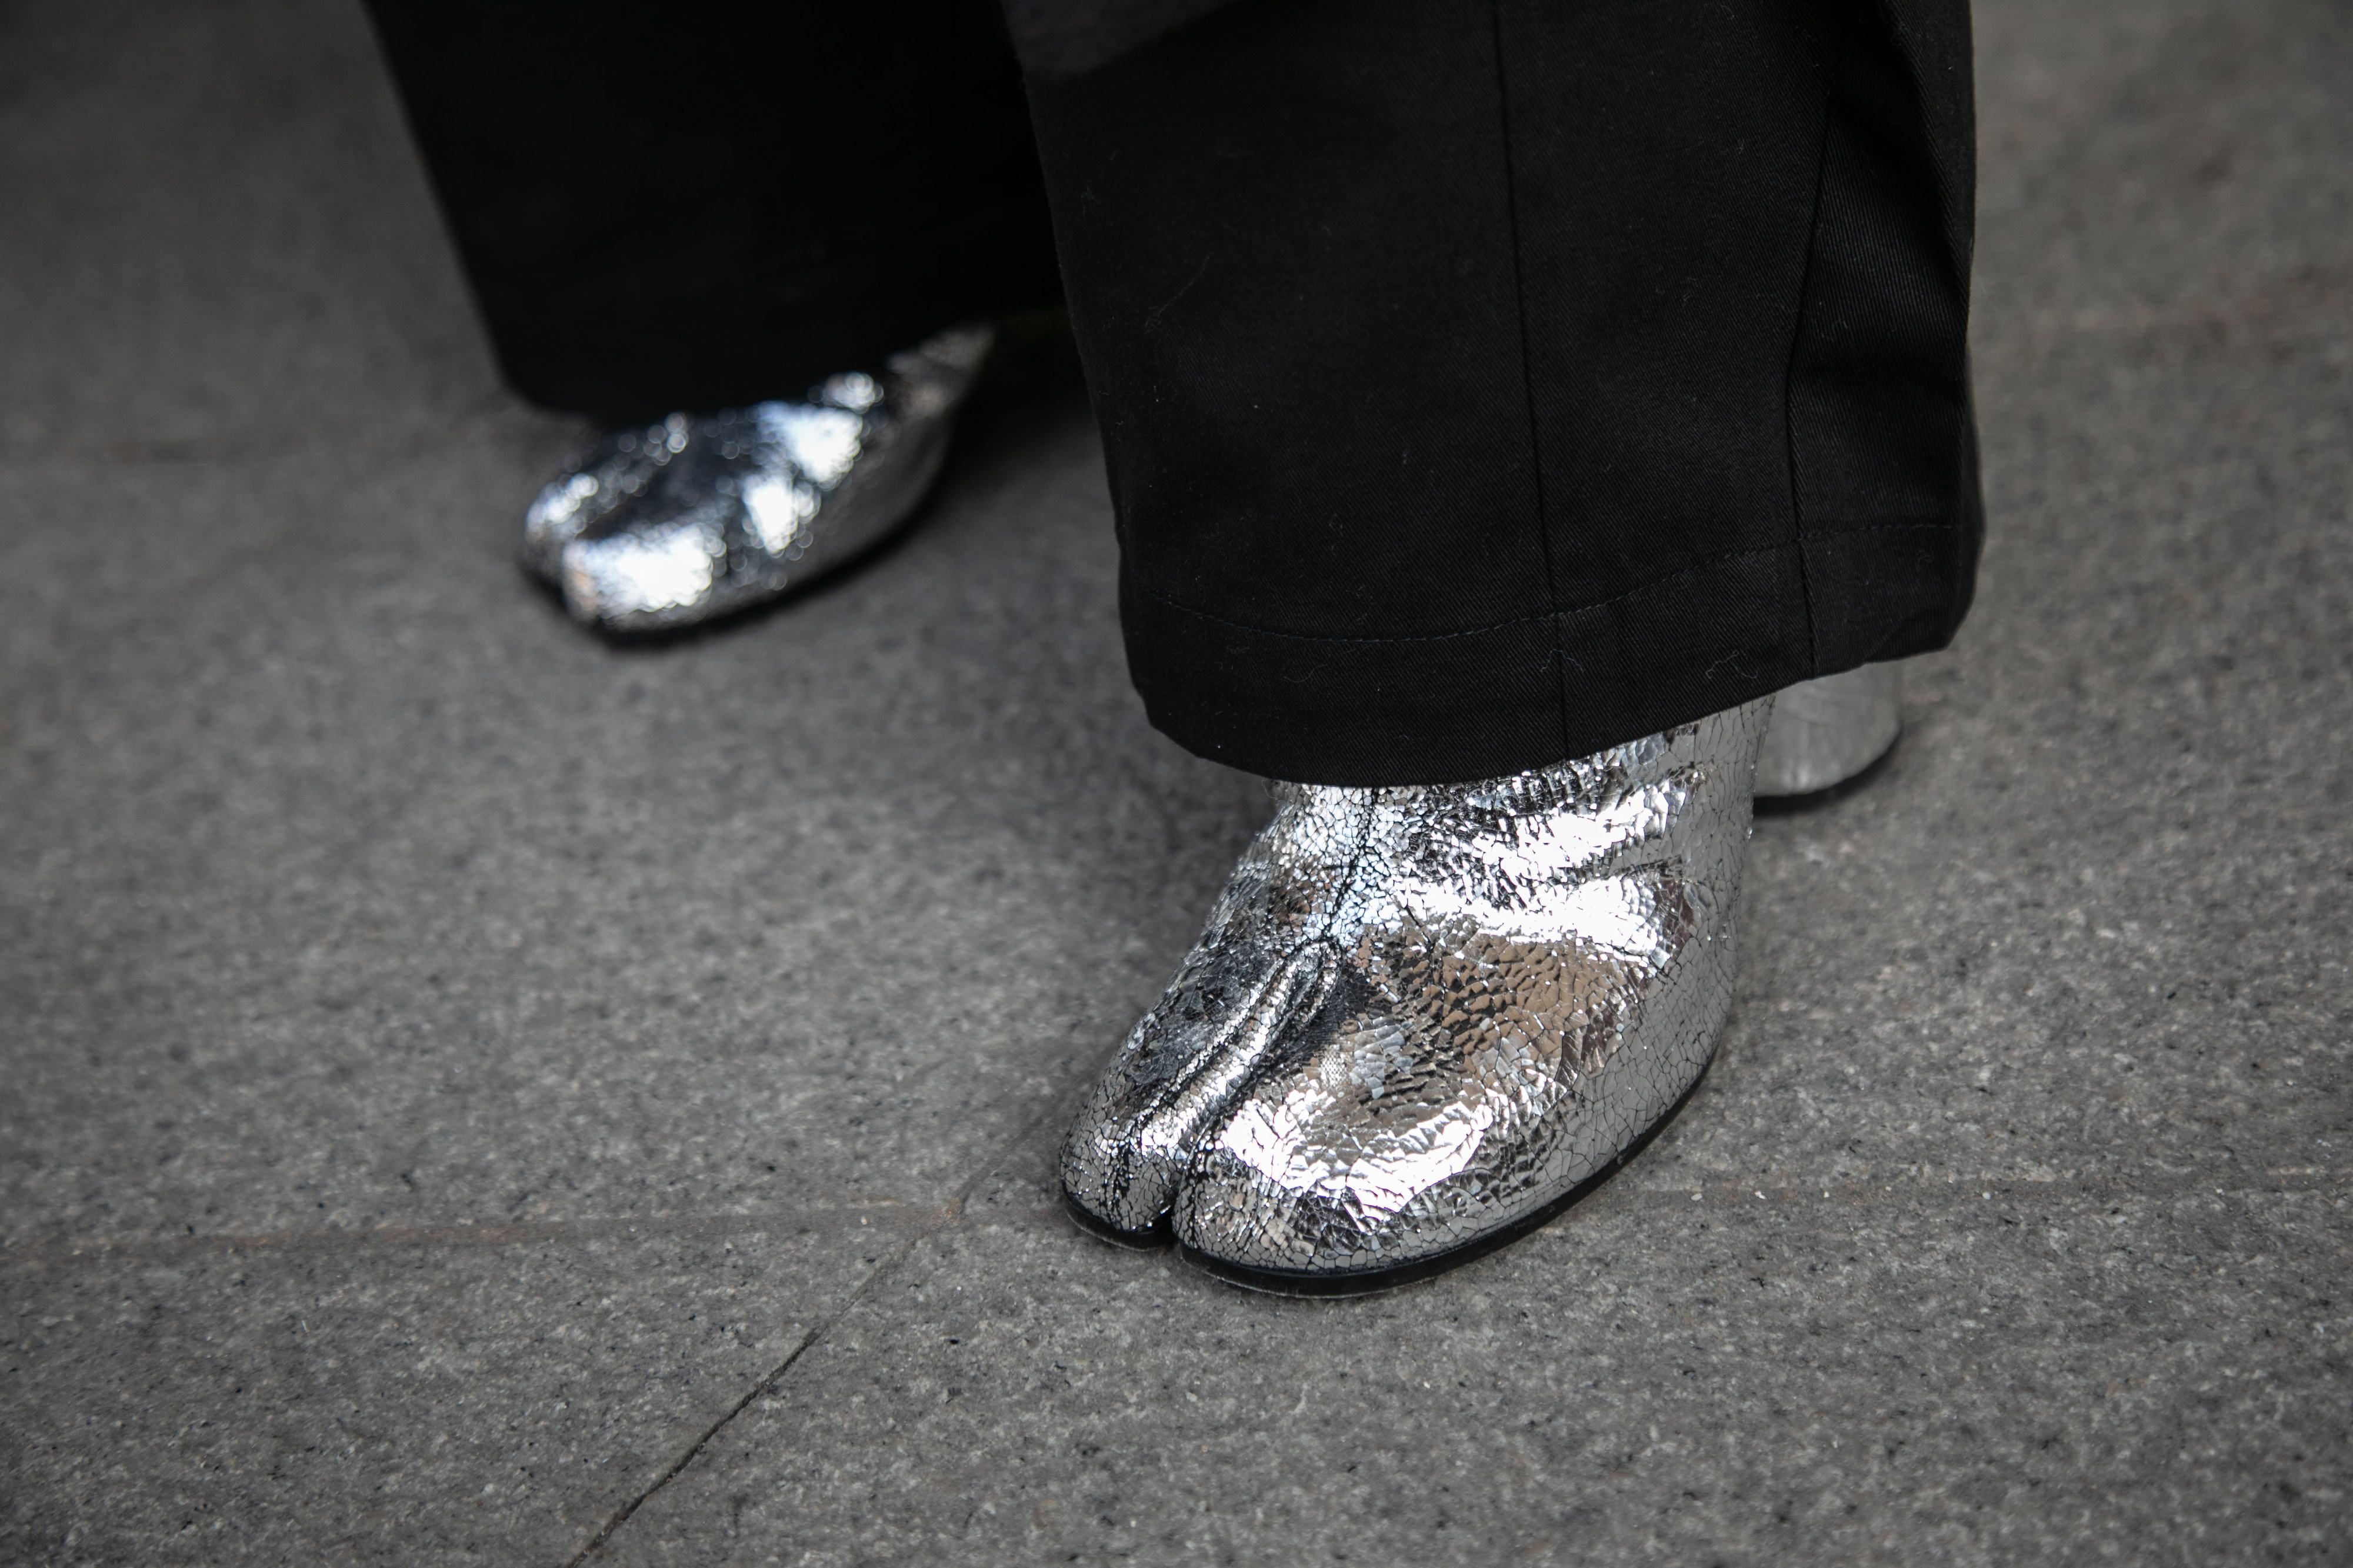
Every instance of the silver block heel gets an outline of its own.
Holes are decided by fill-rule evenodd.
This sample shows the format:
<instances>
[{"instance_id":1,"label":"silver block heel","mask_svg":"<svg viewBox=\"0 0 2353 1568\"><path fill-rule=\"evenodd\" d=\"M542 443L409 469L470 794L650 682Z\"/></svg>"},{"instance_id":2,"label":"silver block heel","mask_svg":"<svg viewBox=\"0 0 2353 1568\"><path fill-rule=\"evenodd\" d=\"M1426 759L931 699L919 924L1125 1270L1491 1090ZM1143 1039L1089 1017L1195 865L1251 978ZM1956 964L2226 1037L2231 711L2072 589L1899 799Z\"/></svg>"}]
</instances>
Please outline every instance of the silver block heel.
<instances>
[{"instance_id":1,"label":"silver block heel","mask_svg":"<svg viewBox=\"0 0 2353 1568\"><path fill-rule=\"evenodd\" d=\"M1777 696L1757 764L1755 792L1759 798L1806 795L1831 787L1859 774L1892 749L1901 731L1901 665L1888 661L1786 688Z\"/></svg>"}]
</instances>

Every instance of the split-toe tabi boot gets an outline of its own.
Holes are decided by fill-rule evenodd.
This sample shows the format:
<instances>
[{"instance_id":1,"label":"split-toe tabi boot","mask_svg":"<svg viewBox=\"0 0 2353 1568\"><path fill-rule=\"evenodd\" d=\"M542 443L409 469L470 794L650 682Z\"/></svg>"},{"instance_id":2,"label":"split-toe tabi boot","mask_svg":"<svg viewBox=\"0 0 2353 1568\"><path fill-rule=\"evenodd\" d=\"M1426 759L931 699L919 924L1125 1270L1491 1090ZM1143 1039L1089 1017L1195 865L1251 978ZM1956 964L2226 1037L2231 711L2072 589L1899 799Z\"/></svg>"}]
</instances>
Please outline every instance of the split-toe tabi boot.
<instances>
[{"instance_id":1,"label":"split-toe tabi boot","mask_svg":"<svg viewBox=\"0 0 2353 1568\"><path fill-rule=\"evenodd\" d=\"M1176 1187L1197 1146L1272 1048L1282 1027L1324 979L1335 922L1355 874L1370 792L1276 784L1279 809L1240 859L1196 943L1155 1006L1132 1030L1065 1141L1061 1176L1075 1217L1107 1238L1139 1246L1163 1243Z\"/></svg>"},{"instance_id":2,"label":"split-toe tabi boot","mask_svg":"<svg viewBox=\"0 0 2353 1568\"><path fill-rule=\"evenodd\" d=\"M615 633L661 631L696 624L801 587L877 543L913 517L944 461L955 418L993 342L989 328L969 327L945 332L892 358L878 373L852 372L831 377L800 401L775 401L699 415L676 414L649 427L613 434L543 489L527 510L522 555L525 568L557 588L575 619Z\"/></svg>"},{"instance_id":3,"label":"split-toe tabi boot","mask_svg":"<svg viewBox=\"0 0 2353 1568\"><path fill-rule=\"evenodd\" d=\"M1366 789L1278 784L1275 816L1245 853L1203 932L1162 999L1124 1041L1065 1142L1060 1173L1071 1209L1091 1230L1141 1246L1172 1236L1212 1272L1262 1289L1327 1295L1386 1287L1455 1263L1536 1224L1651 1131L1696 1081L1713 1054L1734 995L1734 916L1760 750L1767 750L1770 699L1584 758L1478 784ZM1783 784L1863 767L1892 742L1893 684L1872 675L1837 700L1799 706L1820 721L1782 742ZM1876 752L1852 730L1877 724Z\"/></svg>"},{"instance_id":4,"label":"split-toe tabi boot","mask_svg":"<svg viewBox=\"0 0 2353 1568\"><path fill-rule=\"evenodd\" d=\"M1377 1285L1517 1230L1619 1155L1672 1108L1704 1068L1730 1007L1734 974L1733 917L1768 700L1575 761L1479 784L1381 788L1279 785L1276 816L1244 856L1209 924L1163 1000L1129 1037L1071 1134L1061 1163L1066 1194L1094 1227L1140 1237L1164 1223L1197 1259L1245 1283L1292 1289Z\"/></svg>"}]
</instances>

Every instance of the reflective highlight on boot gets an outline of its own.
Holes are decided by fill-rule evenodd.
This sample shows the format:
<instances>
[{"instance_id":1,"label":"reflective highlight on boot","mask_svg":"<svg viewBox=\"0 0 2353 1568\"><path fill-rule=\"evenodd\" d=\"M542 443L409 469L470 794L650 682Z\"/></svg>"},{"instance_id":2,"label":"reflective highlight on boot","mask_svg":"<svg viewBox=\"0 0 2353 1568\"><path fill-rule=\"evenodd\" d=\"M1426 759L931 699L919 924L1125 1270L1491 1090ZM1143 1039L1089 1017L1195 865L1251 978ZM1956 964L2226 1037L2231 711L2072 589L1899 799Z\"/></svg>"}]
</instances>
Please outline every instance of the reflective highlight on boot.
<instances>
[{"instance_id":1,"label":"reflective highlight on boot","mask_svg":"<svg viewBox=\"0 0 2353 1568\"><path fill-rule=\"evenodd\" d=\"M657 631L695 624L775 596L815 579L881 541L913 513L944 463L955 416L994 340L987 326L951 330L892 358L879 373L853 372L831 377L799 402L775 401L702 415L674 414L657 425L614 434L543 490L526 512L522 554L525 567L557 588L574 618L615 632Z\"/></svg>"}]
</instances>

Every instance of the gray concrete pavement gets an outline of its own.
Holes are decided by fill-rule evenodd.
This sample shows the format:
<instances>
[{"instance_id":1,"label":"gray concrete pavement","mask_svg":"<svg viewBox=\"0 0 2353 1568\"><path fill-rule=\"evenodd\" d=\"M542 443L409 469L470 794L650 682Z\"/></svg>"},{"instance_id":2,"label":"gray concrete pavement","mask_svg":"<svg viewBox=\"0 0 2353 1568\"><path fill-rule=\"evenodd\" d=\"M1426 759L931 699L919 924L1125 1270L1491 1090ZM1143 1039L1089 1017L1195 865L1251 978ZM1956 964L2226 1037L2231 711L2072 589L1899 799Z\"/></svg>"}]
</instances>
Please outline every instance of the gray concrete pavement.
<instances>
[{"instance_id":1,"label":"gray concrete pavement","mask_svg":"<svg viewBox=\"0 0 2353 1568\"><path fill-rule=\"evenodd\" d=\"M1146 728L1121 673L1101 458L1064 342L1032 323L997 369L926 521L856 577L706 637L618 650L575 632L511 564L520 506L579 432L501 392L356 8L332 0L105 3L0 13L0 1561L36 1563L2342 1563L2353 1558L2353 16L2327 0L2166 0L1981 6L1984 174L1977 349L1992 531L1977 613L1956 648L1912 668L1907 740L1868 790L1758 825L1738 1011L1715 1069L1677 1122L1596 1194L1516 1247L1391 1297L1322 1306L1256 1299L1073 1233L1051 1198L1060 1119L1162 979L1264 806L1258 784L1184 755Z\"/></svg>"}]
</instances>

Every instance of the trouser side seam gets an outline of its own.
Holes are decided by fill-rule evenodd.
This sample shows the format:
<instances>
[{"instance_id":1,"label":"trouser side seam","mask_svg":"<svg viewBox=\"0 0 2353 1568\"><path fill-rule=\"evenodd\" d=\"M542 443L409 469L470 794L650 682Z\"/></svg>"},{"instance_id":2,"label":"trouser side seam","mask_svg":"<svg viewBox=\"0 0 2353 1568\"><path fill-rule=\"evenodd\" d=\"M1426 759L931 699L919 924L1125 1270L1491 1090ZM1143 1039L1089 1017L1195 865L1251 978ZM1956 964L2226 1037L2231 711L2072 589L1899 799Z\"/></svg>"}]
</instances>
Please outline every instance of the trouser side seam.
<instances>
[{"instance_id":1,"label":"trouser side seam","mask_svg":"<svg viewBox=\"0 0 2353 1568\"><path fill-rule=\"evenodd\" d=\"M1800 479L1794 409L1794 381L1810 317L1809 301L1815 262L1820 241L1820 225L1833 124L1837 82L1846 47L1842 31L1833 44L1823 83L1822 130L1818 151L1816 178L1808 227L1808 243L1800 278L1783 384L1785 448L1792 521L1792 539L1801 605L1806 620L1808 672L1818 675L1820 666L1818 634L1807 555L1806 515Z\"/></svg>"},{"instance_id":2,"label":"trouser side seam","mask_svg":"<svg viewBox=\"0 0 2353 1568\"><path fill-rule=\"evenodd\" d=\"M1527 414L1529 447L1541 557L1544 566L1550 635L1549 658L1554 680L1561 743L1565 755L1571 729L1567 678L1567 660L1561 640L1561 610L1549 522L1539 421L1529 340L1527 303L1517 204L1515 158L1509 106L1500 0L1490 0L1491 39L1494 62L1499 127L1502 138L1506 214L1511 251L1524 395Z\"/></svg>"}]
</instances>

